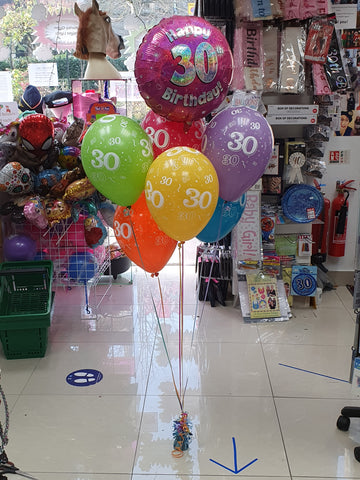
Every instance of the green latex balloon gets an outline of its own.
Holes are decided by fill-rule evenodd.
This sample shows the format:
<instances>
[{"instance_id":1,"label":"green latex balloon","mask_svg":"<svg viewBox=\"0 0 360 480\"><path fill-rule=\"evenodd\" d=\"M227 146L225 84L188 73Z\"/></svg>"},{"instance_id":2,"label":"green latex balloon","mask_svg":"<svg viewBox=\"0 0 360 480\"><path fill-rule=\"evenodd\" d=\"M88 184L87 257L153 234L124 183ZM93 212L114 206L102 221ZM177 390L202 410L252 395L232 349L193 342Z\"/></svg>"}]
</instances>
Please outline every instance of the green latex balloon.
<instances>
[{"instance_id":1,"label":"green latex balloon","mask_svg":"<svg viewBox=\"0 0 360 480\"><path fill-rule=\"evenodd\" d=\"M146 174L153 160L153 152L150 139L143 129L134 121L127 117L119 115L107 115L95 121L89 128L84 137L81 148L81 158L84 170L91 183L95 186L97 190L114 203L121 206L129 206L135 203L144 189Z\"/></svg>"}]
</instances>

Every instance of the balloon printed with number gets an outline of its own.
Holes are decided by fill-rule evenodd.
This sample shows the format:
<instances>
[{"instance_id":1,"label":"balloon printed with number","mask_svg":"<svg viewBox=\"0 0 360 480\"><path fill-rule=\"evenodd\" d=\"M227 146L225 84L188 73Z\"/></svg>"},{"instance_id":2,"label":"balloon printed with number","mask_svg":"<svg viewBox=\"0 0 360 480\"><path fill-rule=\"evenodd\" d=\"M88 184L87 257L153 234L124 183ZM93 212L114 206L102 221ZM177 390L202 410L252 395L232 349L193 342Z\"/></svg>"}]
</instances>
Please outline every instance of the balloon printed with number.
<instances>
[{"instance_id":1,"label":"balloon printed with number","mask_svg":"<svg viewBox=\"0 0 360 480\"><path fill-rule=\"evenodd\" d=\"M176 240L171 238L161 231L151 215L147 206L144 191L130 209L118 206L115 212L113 227L116 239L125 255L137 265L150 273L157 273L167 264L175 249L177 244Z\"/></svg>"},{"instance_id":2,"label":"balloon printed with number","mask_svg":"<svg viewBox=\"0 0 360 480\"><path fill-rule=\"evenodd\" d=\"M200 151L187 147L174 147L159 155L154 161L150 168L146 177L145 196L151 214L161 230L174 239L180 241L185 241L194 237L203 229L210 219L216 207L219 189L216 172L210 161Z\"/></svg>"},{"instance_id":3,"label":"balloon printed with number","mask_svg":"<svg viewBox=\"0 0 360 480\"><path fill-rule=\"evenodd\" d=\"M229 233L230 233L239 221L242 215L246 205L246 194L243 194L240 199L234 202L226 202L220 196L215 210L210 220L203 230L196 237L202 242L213 243L218 241L225 237Z\"/></svg>"},{"instance_id":4,"label":"balloon printed with number","mask_svg":"<svg viewBox=\"0 0 360 480\"><path fill-rule=\"evenodd\" d=\"M190 122L204 117L218 107L223 101L227 95L233 72L233 60L230 47L225 37L217 27L200 17L176 15L162 20L147 33L137 51L135 65L135 76L140 93L149 107L156 113L172 121L183 122Z\"/></svg>"},{"instance_id":5,"label":"balloon printed with number","mask_svg":"<svg viewBox=\"0 0 360 480\"><path fill-rule=\"evenodd\" d=\"M219 182L219 195L223 200L234 201L238 199L256 183L264 173L273 152L274 140L272 129L262 114L248 107L234 107L230 106L218 113L207 125L202 143L202 152L209 158L216 170Z\"/></svg>"},{"instance_id":6,"label":"balloon printed with number","mask_svg":"<svg viewBox=\"0 0 360 480\"><path fill-rule=\"evenodd\" d=\"M150 110L146 115L141 125L150 138L152 143L154 155L154 159L160 154L172 147L181 146L187 146L199 150L201 149L202 138L205 130L205 123L203 119L194 121L189 127L180 122L173 122L161 116Z\"/></svg>"},{"instance_id":7,"label":"balloon printed with number","mask_svg":"<svg viewBox=\"0 0 360 480\"><path fill-rule=\"evenodd\" d=\"M81 151L82 163L86 174L92 184L98 191L117 205L130 206L137 200L144 189L146 174L153 160L152 146L148 136L141 127L134 120L120 115L115 114L102 117L94 122L87 131L83 139Z\"/></svg>"}]
</instances>

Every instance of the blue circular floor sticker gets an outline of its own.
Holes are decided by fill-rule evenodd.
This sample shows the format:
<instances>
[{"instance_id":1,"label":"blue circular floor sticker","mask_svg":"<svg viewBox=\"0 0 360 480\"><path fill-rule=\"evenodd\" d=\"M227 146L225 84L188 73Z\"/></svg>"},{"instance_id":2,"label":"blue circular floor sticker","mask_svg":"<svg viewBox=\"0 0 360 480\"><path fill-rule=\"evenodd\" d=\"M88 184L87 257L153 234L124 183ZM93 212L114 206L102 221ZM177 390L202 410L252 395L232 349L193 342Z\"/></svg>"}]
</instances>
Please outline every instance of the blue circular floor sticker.
<instances>
[{"instance_id":1,"label":"blue circular floor sticker","mask_svg":"<svg viewBox=\"0 0 360 480\"><path fill-rule=\"evenodd\" d=\"M81 387L90 386L100 382L103 378L103 374L100 371L92 369L82 369L69 373L66 378L66 382L71 385Z\"/></svg>"}]
</instances>

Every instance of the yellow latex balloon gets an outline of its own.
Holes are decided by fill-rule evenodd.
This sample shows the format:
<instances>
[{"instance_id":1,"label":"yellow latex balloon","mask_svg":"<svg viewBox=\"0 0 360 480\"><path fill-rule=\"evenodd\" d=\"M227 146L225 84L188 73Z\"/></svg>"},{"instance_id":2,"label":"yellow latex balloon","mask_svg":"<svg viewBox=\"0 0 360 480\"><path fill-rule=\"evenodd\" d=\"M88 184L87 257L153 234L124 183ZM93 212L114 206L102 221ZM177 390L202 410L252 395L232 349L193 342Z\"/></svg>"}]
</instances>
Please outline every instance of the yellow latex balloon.
<instances>
[{"instance_id":1,"label":"yellow latex balloon","mask_svg":"<svg viewBox=\"0 0 360 480\"><path fill-rule=\"evenodd\" d=\"M145 185L145 194L148 207L153 218L161 230L170 237L178 241L186 241L196 236L208 223L214 212L218 201L219 185L216 172L211 162L199 151L189 147L175 147L165 151L154 160L147 173Z\"/></svg>"}]
</instances>

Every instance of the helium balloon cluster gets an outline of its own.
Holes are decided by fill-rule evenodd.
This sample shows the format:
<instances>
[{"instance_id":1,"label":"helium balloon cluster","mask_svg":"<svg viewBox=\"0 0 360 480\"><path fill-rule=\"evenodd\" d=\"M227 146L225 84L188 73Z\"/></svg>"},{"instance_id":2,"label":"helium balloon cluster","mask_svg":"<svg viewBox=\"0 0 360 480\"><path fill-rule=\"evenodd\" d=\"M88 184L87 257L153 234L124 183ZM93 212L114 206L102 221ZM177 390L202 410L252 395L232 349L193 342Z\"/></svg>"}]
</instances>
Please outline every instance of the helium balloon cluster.
<instances>
[{"instance_id":1,"label":"helium balloon cluster","mask_svg":"<svg viewBox=\"0 0 360 480\"><path fill-rule=\"evenodd\" d=\"M73 244L73 252L80 243L82 250L97 248L102 245L107 234L103 220L110 216L108 225L112 225L115 208L110 201L101 195L87 177L81 163L81 143L80 138L84 124L79 129L79 121L69 124L36 112L29 112L10 124L1 131L0 144L0 190L3 194L4 201L0 206L0 215L12 224L22 224L21 228L10 228L10 230L22 230L22 235L8 235L4 241L4 258L9 261L23 261L32 260L39 255L44 258L40 239L45 236L47 231L51 231L50 237L58 227L67 222L67 228L73 222L77 222L80 212L85 214L82 218L83 228ZM100 221L99 211L105 213ZM86 241L81 242L79 236Z\"/></svg>"},{"instance_id":2,"label":"helium balloon cluster","mask_svg":"<svg viewBox=\"0 0 360 480\"><path fill-rule=\"evenodd\" d=\"M216 242L232 230L240 218L246 204L246 192L263 174L273 151L273 136L270 126L261 114L246 107L230 107L226 100L233 73L233 61L230 47L220 30L202 18L189 16L175 16L162 20L146 34L136 54L135 75L140 93L150 109L139 127L125 117L110 115L96 121L85 134L82 146L82 163L87 176L93 185L104 195L118 205L114 218L114 232L120 246L129 258L148 272L154 273L163 268L174 251L176 242L183 242L197 236L203 242ZM215 110L220 111L209 121Z\"/></svg>"}]
</instances>

